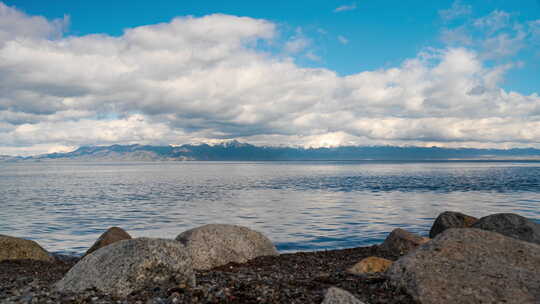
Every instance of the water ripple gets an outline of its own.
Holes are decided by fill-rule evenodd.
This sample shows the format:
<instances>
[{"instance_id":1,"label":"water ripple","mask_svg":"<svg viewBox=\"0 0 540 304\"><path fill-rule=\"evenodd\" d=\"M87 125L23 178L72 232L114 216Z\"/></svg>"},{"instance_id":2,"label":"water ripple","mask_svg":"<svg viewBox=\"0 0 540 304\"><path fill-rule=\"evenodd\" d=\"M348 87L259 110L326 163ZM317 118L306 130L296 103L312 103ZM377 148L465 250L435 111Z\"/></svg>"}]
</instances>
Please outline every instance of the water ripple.
<instances>
[{"instance_id":1,"label":"water ripple","mask_svg":"<svg viewBox=\"0 0 540 304\"><path fill-rule=\"evenodd\" d=\"M475 163L448 162L444 163L309 162L253 162L249 163L205 162L149 163L0 163L0 233L24 237L37 240L49 250L68 253L85 251L104 230L111 226L121 226L136 236L173 238L184 230L208 223L228 223L248 226L265 233L275 242L281 251L328 249L368 245L380 242L392 229L400 227L425 235L435 216L443 210L458 210L476 216L499 212L514 212L538 221L540 200L540 164L519 162Z\"/></svg>"}]
</instances>

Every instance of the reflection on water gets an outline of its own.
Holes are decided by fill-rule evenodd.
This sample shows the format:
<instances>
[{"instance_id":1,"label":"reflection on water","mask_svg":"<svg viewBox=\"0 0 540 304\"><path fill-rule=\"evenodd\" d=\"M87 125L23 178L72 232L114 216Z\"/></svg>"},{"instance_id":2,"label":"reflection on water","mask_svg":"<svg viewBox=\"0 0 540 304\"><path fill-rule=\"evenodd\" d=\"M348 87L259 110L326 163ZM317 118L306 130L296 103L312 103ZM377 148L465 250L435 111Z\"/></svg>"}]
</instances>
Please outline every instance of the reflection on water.
<instances>
[{"instance_id":1,"label":"reflection on water","mask_svg":"<svg viewBox=\"0 0 540 304\"><path fill-rule=\"evenodd\" d=\"M476 216L499 212L513 212L535 220L539 220L540 192L540 163L484 162L429 162L424 163L342 162L259 162L253 163L209 162L97 163L0 163L0 233L34 239L51 251L83 253L104 230L111 226L120 226L135 236L173 238L184 230L208 223L228 223L248 226L269 235L281 251L311 250L361 246L380 242L393 228L400 227L426 235L434 217L444 210L457 210Z\"/></svg>"}]
</instances>

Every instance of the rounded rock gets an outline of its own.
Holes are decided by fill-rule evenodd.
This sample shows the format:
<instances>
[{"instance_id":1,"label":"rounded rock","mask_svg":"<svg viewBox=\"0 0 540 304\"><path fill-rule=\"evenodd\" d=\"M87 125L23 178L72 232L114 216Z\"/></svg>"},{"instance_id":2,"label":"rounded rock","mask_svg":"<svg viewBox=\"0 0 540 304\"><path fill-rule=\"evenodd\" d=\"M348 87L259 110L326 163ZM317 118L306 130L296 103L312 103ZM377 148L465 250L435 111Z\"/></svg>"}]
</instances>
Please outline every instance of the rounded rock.
<instances>
[{"instance_id":1,"label":"rounded rock","mask_svg":"<svg viewBox=\"0 0 540 304\"><path fill-rule=\"evenodd\" d=\"M77 263L55 286L59 292L81 292L87 289L94 288L105 293L111 294L117 297L124 297L135 291L147 288L162 287L175 287L182 283L191 286L195 286L195 278L190 255L184 246L178 242L171 240L142 238L123 240L102 248L87 256Z\"/></svg>"},{"instance_id":2,"label":"rounded rock","mask_svg":"<svg viewBox=\"0 0 540 304\"><path fill-rule=\"evenodd\" d=\"M452 228L470 228L478 219L474 217L467 215L463 213L450 211L445 211L438 216L434 222L430 230L429 235L430 238L433 238L447 229Z\"/></svg>"},{"instance_id":3,"label":"rounded rock","mask_svg":"<svg viewBox=\"0 0 540 304\"><path fill-rule=\"evenodd\" d=\"M55 261L53 256L51 255L37 243L35 241L14 237L4 235L0 235L0 261L7 260L14 260L27 259L44 261L51 262Z\"/></svg>"},{"instance_id":4,"label":"rounded rock","mask_svg":"<svg viewBox=\"0 0 540 304\"><path fill-rule=\"evenodd\" d=\"M101 235L91 247L87 251L84 256L85 256L101 248L121 240L133 239L126 231L121 228L117 227L111 227Z\"/></svg>"},{"instance_id":5,"label":"rounded rock","mask_svg":"<svg viewBox=\"0 0 540 304\"><path fill-rule=\"evenodd\" d=\"M340 288L334 287L330 287L326 292L322 303L320 304L363 304L363 302L362 302L349 292Z\"/></svg>"},{"instance_id":6,"label":"rounded rock","mask_svg":"<svg viewBox=\"0 0 540 304\"><path fill-rule=\"evenodd\" d=\"M415 249L419 246L429 241L429 238L423 237L400 228L398 228L393 230L385 240L380 246L380 249L386 251L391 254L397 256L404 255Z\"/></svg>"},{"instance_id":7,"label":"rounded rock","mask_svg":"<svg viewBox=\"0 0 540 304\"><path fill-rule=\"evenodd\" d=\"M509 237L532 243L540 244L540 224L535 223L520 215L509 213L501 213L497 214L493 214L480 219L471 227L499 233Z\"/></svg>"},{"instance_id":8,"label":"rounded rock","mask_svg":"<svg viewBox=\"0 0 540 304\"><path fill-rule=\"evenodd\" d=\"M370 274L383 272L387 270L391 266L393 262L389 260L378 257L372 256L363 259L357 263L347 270L348 273L361 275L364 274Z\"/></svg>"},{"instance_id":9,"label":"rounded rock","mask_svg":"<svg viewBox=\"0 0 540 304\"><path fill-rule=\"evenodd\" d=\"M403 289L419 303L426 304L505 303L540 303L540 246L535 244L521 241L496 233L473 228L465 229L458 229L452 228L445 231L428 243L420 247L410 254L401 258L392 265L386 273L395 287Z\"/></svg>"},{"instance_id":10,"label":"rounded rock","mask_svg":"<svg viewBox=\"0 0 540 304\"><path fill-rule=\"evenodd\" d=\"M209 224L186 231L177 236L176 240L182 243L189 251L193 259L193 268L199 270L206 270L233 262L238 263L243 263L260 256L273 256L278 255L276 248L270 240L262 234L245 227L235 225L221 224Z\"/></svg>"}]
</instances>

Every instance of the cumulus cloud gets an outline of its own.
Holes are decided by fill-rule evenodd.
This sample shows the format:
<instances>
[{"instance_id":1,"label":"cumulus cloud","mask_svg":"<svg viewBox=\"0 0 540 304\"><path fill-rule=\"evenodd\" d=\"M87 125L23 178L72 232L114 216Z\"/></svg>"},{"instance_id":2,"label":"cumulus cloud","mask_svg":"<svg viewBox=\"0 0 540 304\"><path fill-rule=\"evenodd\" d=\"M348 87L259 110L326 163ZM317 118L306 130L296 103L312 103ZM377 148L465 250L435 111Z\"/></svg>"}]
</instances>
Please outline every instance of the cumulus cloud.
<instances>
[{"instance_id":1,"label":"cumulus cloud","mask_svg":"<svg viewBox=\"0 0 540 304\"><path fill-rule=\"evenodd\" d=\"M499 86L509 65L487 67L477 51L456 47L427 50L395 67L342 76L329 69L300 67L288 56L275 56L260 50L260 44L269 43L279 35L276 25L265 20L216 14L198 18L188 17L175 18L171 22L128 29L121 36L89 35L78 37L58 37L50 34L28 35L1 25L0 32L9 32L0 48L0 154L32 154L82 145L119 143L174 144L211 141L234 138L260 144L289 144L309 146L330 146L348 144L405 144L455 146L513 146L536 145L540 140L540 98L536 93L528 96L503 90ZM11 14L18 13L20 27L26 28L36 20L44 20L53 29L55 21L26 16L12 8L6 8ZM292 48L285 43L283 49Z\"/></svg>"},{"instance_id":2,"label":"cumulus cloud","mask_svg":"<svg viewBox=\"0 0 540 304\"><path fill-rule=\"evenodd\" d=\"M352 3L348 5L343 5L338 7L334 9L334 12L337 13L347 11L355 10L357 7L356 3Z\"/></svg>"},{"instance_id":3,"label":"cumulus cloud","mask_svg":"<svg viewBox=\"0 0 540 304\"><path fill-rule=\"evenodd\" d=\"M2 2L0 2L0 47L6 41L14 39L37 38L59 38L67 28L69 24L69 17L65 15L63 19L56 19L51 21L39 16L29 16L17 9L6 5Z\"/></svg>"}]
</instances>

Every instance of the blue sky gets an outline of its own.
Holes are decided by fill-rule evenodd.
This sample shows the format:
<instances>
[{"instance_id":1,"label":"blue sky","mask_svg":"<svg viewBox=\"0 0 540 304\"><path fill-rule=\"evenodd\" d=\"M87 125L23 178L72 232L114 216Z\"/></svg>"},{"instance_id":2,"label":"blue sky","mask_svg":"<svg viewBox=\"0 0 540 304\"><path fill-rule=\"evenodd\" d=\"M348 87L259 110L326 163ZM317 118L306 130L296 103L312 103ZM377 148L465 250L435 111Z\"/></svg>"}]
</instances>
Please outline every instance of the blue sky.
<instances>
[{"instance_id":1,"label":"blue sky","mask_svg":"<svg viewBox=\"0 0 540 304\"><path fill-rule=\"evenodd\" d=\"M68 150L81 145L121 143L178 144L193 142L215 142L234 139L258 144L314 146L361 145L403 145L461 147L540 147L540 0L358 1L141 1L45 1L5 0L0 4L0 154L31 154Z\"/></svg>"},{"instance_id":2,"label":"blue sky","mask_svg":"<svg viewBox=\"0 0 540 304\"><path fill-rule=\"evenodd\" d=\"M413 57L426 47L444 47L440 32L446 28L459 27L474 19L486 16L497 10L511 13L512 22L523 23L540 18L540 0L492 0L462 1L456 2L470 7L470 13L447 22L441 17L440 12L451 8L454 0L425 1L421 0L401 1L326 1L301 0L293 1L280 0L274 1L213 1L131 0L128 6L125 1L108 1L104 0L86 1L57 0L51 1L6 0L6 4L15 6L32 15L42 15L50 19L61 18L66 14L70 16L69 36L102 33L118 36L127 28L170 21L174 17L187 15L200 16L219 13L266 19L278 24L284 36L291 35L299 28L307 38L312 40L314 53L321 61L316 61L300 56L296 59L298 63L305 66L329 68L344 76L362 71L398 65L407 58ZM509 70L501 87L527 94L540 92L540 44L526 46L515 55L496 62L522 62L523 66ZM346 39L346 44L338 40L340 36ZM334 11L340 7L345 7L340 11Z\"/></svg>"}]
</instances>

